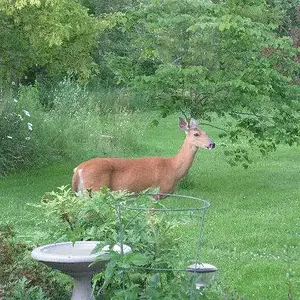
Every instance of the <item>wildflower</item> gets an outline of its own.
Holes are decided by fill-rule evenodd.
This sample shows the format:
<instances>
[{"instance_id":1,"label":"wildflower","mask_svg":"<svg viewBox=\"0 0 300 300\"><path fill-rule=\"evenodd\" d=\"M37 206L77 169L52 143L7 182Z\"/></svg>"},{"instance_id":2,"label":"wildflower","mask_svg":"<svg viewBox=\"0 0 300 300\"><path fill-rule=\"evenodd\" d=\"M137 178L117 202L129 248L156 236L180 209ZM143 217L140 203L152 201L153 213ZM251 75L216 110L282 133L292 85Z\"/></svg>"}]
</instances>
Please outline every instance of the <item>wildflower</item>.
<instances>
[{"instance_id":1,"label":"wildflower","mask_svg":"<svg viewBox=\"0 0 300 300\"><path fill-rule=\"evenodd\" d=\"M22 116L19 114L18 115L18 116L22 122L24 120Z\"/></svg>"},{"instance_id":2,"label":"wildflower","mask_svg":"<svg viewBox=\"0 0 300 300\"><path fill-rule=\"evenodd\" d=\"M12 136L7 136L8 139L12 139Z\"/></svg>"},{"instance_id":3,"label":"wildflower","mask_svg":"<svg viewBox=\"0 0 300 300\"><path fill-rule=\"evenodd\" d=\"M15 98L12 100L16 103L18 103L18 100Z\"/></svg>"},{"instance_id":4,"label":"wildflower","mask_svg":"<svg viewBox=\"0 0 300 300\"><path fill-rule=\"evenodd\" d=\"M30 113L26 110L24 109L23 111L26 116L30 117Z\"/></svg>"},{"instance_id":5,"label":"wildflower","mask_svg":"<svg viewBox=\"0 0 300 300\"><path fill-rule=\"evenodd\" d=\"M32 127L33 127L32 123L29 123L28 121L27 125L29 130L32 131Z\"/></svg>"},{"instance_id":6,"label":"wildflower","mask_svg":"<svg viewBox=\"0 0 300 300\"><path fill-rule=\"evenodd\" d=\"M25 137L25 141L26 139L27 141L31 139L30 137Z\"/></svg>"}]
</instances>

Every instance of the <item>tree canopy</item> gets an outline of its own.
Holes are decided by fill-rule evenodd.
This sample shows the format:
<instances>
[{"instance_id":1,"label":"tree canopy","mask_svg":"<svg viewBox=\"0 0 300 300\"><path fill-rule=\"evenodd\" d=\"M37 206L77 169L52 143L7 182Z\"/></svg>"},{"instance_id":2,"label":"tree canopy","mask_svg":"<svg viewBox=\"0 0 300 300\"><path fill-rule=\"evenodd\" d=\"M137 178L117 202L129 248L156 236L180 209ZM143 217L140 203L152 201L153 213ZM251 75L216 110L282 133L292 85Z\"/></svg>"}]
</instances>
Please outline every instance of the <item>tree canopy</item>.
<instances>
[{"instance_id":1,"label":"tree canopy","mask_svg":"<svg viewBox=\"0 0 300 300\"><path fill-rule=\"evenodd\" d=\"M52 77L63 78L63 76L70 75L78 77L84 80L88 79L96 67L92 55L92 53L96 45L96 37L99 31L98 22L94 17L88 14L88 9L81 5L75 0L20 0L16 1L8 0L2 0L0 3L0 34L1 44L0 48L1 62L1 68L0 73L2 80L6 79L19 82L31 71L35 73L44 72L44 74Z\"/></svg>"},{"instance_id":2,"label":"tree canopy","mask_svg":"<svg viewBox=\"0 0 300 300\"><path fill-rule=\"evenodd\" d=\"M210 121L215 117L228 115L232 117L221 135L228 138L232 142L243 136L251 146L258 147L263 154L276 148L278 143L299 144L300 130L299 125L299 88L293 82L299 74L299 64L297 60L298 49L294 47L292 39L284 34L280 29L287 12L279 5L265 1L202 1L190 0L182 1L169 0L148 2L126 14L126 19L117 25L119 29L127 31L131 41L129 51L118 56L114 53L108 55L109 65L120 82L124 82L148 95L149 99L155 99L164 117L177 110L188 116ZM236 160L249 160L243 149L236 148Z\"/></svg>"}]
</instances>

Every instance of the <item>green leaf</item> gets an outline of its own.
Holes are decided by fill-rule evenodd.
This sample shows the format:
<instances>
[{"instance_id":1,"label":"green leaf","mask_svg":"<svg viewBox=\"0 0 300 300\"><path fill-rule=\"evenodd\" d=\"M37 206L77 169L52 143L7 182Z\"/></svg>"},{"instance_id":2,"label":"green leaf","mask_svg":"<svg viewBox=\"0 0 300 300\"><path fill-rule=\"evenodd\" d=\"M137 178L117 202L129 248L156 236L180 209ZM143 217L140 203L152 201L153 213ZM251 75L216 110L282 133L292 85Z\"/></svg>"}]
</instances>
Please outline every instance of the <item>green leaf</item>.
<instances>
[{"instance_id":1,"label":"green leaf","mask_svg":"<svg viewBox=\"0 0 300 300\"><path fill-rule=\"evenodd\" d=\"M127 261L134 265L139 266L144 266L148 264L150 260L148 256L144 254L138 253L131 253L126 255L127 257Z\"/></svg>"}]
</instances>

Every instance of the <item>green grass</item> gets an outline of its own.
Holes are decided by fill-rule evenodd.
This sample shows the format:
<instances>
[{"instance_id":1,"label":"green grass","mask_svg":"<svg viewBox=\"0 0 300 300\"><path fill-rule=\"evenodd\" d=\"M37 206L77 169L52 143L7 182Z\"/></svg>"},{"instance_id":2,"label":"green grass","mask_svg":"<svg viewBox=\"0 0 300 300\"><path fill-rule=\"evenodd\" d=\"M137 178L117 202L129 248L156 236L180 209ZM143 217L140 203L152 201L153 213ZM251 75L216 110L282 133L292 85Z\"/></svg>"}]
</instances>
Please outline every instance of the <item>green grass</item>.
<instances>
[{"instance_id":1,"label":"green grass","mask_svg":"<svg viewBox=\"0 0 300 300\"><path fill-rule=\"evenodd\" d=\"M257 159L247 171L241 167L230 167L225 161L222 146L218 146L212 151L200 150L187 178L178 187L176 193L196 196L209 200L211 204L206 217L201 255L203 261L216 265L219 270L218 278L222 289L232 291L248 299L300 299L300 260L299 256L300 228L299 205L300 192L299 183L300 174L299 157L299 149L291 147L281 147L274 153L267 157ZM62 185L70 184L73 169L76 164L70 161L35 170L34 169L5 177L0 179L0 203L1 207L0 222L13 222L21 239L32 240L37 239L42 219L36 210L25 203L38 203L44 193ZM112 155L133 156L154 155L169 156L177 152L185 136L177 127L177 119L173 116L161 121L158 127L145 126L141 128L146 115L138 115L132 125L140 134L133 136L138 141L139 149L134 155L133 149L126 153L126 138L121 152L111 149ZM187 240L194 239L198 229L192 228L183 232ZM206 127L207 132L218 145L217 130ZM183 247L188 254L190 244L186 243ZM98 152L94 148L93 153Z\"/></svg>"},{"instance_id":2,"label":"green grass","mask_svg":"<svg viewBox=\"0 0 300 300\"><path fill-rule=\"evenodd\" d=\"M18 232L22 240L27 240L32 241L36 230L38 230L37 223L43 221L35 209L27 205L29 203L38 203L46 192L54 189L59 186L70 184L70 174L72 174L73 164L69 163L59 164L46 167L42 169L33 169L5 177L0 179L0 188L1 192L0 199L1 210L0 219L0 223L11 223Z\"/></svg>"}]
</instances>

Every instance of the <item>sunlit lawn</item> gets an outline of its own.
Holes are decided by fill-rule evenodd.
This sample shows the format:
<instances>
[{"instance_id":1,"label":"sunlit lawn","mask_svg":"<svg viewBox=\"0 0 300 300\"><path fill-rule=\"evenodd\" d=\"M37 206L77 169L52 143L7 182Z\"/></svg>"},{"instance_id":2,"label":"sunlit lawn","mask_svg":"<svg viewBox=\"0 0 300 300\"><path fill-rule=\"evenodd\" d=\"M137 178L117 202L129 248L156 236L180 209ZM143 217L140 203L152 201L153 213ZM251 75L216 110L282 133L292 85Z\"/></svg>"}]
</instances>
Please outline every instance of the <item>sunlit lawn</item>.
<instances>
[{"instance_id":1,"label":"sunlit lawn","mask_svg":"<svg viewBox=\"0 0 300 300\"><path fill-rule=\"evenodd\" d=\"M225 161L222 146L218 147L213 151L200 150L187 179L177 189L177 193L198 196L211 202L206 218L201 256L203 261L216 265L219 270L218 279L222 289L234 294L234 289L239 296L243 296L247 299L300 299L300 218L299 207L300 189L299 185L300 177L299 148L280 147L277 152L265 158L260 158L246 170L241 167L230 167ZM1 207L0 222L13 222L21 239L30 240L36 238L39 228L35 225L41 221L41 217L36 210L25 204L39 202L44 193L62 185L70 184L73 169L77 163L67 162L61 164L11 175L0 180L0 203ZM158 128L149 127L141 139L145 149L145 155L172 155L176 153L184 138L184 134L177 129L177 121L169 117L165 123L161 122ZM195 239L198 232L194 228L184 232L188 239ZM218 145L217 131L207 127L206 129ZM188 242L184 247L188 253L189 249Z\"/></svg>"}]
</instances>

